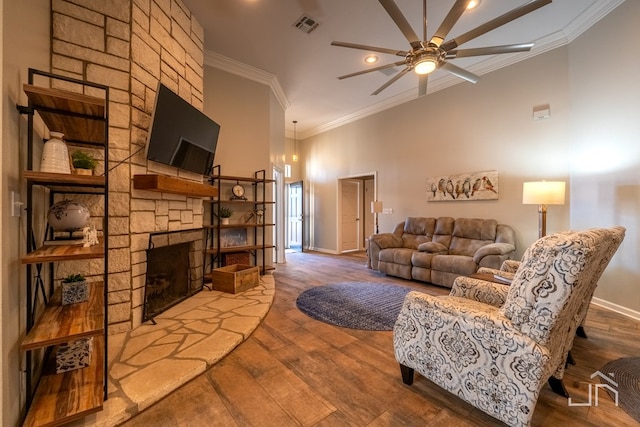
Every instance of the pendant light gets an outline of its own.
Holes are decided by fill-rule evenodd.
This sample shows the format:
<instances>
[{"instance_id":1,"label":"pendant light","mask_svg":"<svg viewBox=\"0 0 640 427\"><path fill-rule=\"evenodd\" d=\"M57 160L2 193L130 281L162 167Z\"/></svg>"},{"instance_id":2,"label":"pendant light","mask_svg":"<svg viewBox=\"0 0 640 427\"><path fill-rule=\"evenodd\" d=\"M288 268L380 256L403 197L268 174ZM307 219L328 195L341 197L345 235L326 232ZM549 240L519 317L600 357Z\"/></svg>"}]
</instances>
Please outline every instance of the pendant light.
<instances>
[{"instance_id":1,"label":"pendant light","mask_svg":"<svg viewBox=\"0 0 640 427\"><path fill-rule=\"evenodd\" d=\"M294 147L292 159L295 163L296 162L298 161L297 142L297 120L295 120L293 121L294 127Z\"/></svg>"}]
</instances>

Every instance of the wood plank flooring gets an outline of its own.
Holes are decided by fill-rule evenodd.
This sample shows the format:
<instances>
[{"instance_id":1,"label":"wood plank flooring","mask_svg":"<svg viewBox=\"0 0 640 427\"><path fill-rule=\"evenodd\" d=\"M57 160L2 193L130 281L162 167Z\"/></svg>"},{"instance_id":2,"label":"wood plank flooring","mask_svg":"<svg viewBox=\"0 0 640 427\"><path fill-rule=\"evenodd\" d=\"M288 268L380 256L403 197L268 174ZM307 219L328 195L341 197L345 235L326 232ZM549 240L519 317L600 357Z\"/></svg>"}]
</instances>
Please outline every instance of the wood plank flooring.
<instances>
[{"instance_id":1,"label":"wood plank flooring","mask_svg":"<svg viewBox=\"0 0 640 427\"><path fill-rule=\"evenodd\" d=\"M384 276L365 267L365 258L359 254L337 256L307 252L287 254L287 263L278 265L274 275L276 279L275 301L267 317L249 339L209 370L124 424L128 427L147 426L365 426L499 426L504 425L418 375L412 387L404 385L393 353L391 332L372 332L335 327L309 318L296 308L295 301L300 292L313 286L344 281L365 281L403 284L434 295L448 294L448 289ZM573 354L577 364L568 367L564 380L574 402L586 402L591 374L613 359L640 355L640 322L592 305L587 318L586 329L589 339L575 338ZM606 396L600 396L598 407L569 407L566 399L554 394L546 384L538 400L532 426L638 426L636 422Z\"/></svg>"}]
</instances>

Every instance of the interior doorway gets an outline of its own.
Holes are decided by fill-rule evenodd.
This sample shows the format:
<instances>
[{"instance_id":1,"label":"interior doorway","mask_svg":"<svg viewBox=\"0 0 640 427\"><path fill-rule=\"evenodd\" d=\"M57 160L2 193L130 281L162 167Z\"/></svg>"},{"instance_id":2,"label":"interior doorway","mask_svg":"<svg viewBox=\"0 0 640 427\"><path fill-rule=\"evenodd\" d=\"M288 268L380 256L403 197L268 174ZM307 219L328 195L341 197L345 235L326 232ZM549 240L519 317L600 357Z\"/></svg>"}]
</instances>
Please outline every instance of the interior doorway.
<instances>
[{"instance_id":1,"label":"interior doorway","mask_svg":"<svg viewBox=\"0 0 640 427\"><path fill-rule=\"evenodd\" d=\"M338 204L338 252L343 253L366 250L369 236L375 232L374 215L371 211L371 202L376 200L377 186L377 172L372 172L368 174L340 178L338 186L339 191Z\"/></svg>"},{"instance_id":2,"label":"interior doorway","mask_svg":"<svg viewBox=\"0 0 640 427\"><path fill-rule=\"evenodd\" d=\"M303 252L304 248L304 213L303 208L304 204L303 195L303 181L299 181L288 184L287 216L286 249L297 252Z\"/></svg>"}]
</instances>

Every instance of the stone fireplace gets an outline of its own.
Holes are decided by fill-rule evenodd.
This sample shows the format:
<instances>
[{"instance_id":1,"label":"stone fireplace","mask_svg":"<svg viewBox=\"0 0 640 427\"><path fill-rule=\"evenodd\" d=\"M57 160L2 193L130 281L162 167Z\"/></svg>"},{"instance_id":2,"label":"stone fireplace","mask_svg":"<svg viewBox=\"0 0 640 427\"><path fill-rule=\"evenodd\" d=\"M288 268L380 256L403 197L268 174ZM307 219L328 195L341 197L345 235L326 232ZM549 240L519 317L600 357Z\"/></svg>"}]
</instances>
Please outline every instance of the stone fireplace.
<instances>
[{"instance_id":1,"label":"stone fireplace","mask_svg":"<svg viewBox=\"0 0 640 427\"><path fill-rule=\"evenodd\" d=\"M202 110L203 102L204 50L204 30L181 0L118 0L102 1L52 0L51 5L51 72L110 86L109 113L109 164L104 166L109 178L109 260L108 313L110 334L127 331L140 325L143 317L149 242L158 233L171 234L175 231L201 229L203 225L203 199L188 196L133 189L132 177L136 174L158 174L178 177L203 183L202 176L146 160L144 150L158 83L160 81L197 108ZM92 220L99 228L104 213L98 205L90 207ZM86 263L86 274L97 274L103 266Z\"/></svg>"},{"instance_id":2,"label":"stone fireplace","mask_svg":"<svg viewBox=\"0 0 640 427\"><path fill-rule=\"evenodd\" d=\"M204 229L151 233L149 240L149 247L147 251L147 266L144 295L145 294L142 323L152 319L156 316L202 289L204 257L203 251Z\"/></svg>"}]
</instances>

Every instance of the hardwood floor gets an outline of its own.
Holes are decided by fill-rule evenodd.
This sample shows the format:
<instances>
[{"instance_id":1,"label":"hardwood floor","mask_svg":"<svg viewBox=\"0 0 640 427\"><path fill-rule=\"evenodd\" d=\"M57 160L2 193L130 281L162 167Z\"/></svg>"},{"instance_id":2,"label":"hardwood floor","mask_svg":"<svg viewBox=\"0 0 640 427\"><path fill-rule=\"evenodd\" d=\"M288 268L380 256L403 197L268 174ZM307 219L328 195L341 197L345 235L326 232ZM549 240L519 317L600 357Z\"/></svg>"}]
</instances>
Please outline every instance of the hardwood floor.
<instances>
[{"instance_id":1,"label":"hardwood floor","mask_svg":"<svg viewBox=\"0 0 640 427\"><path fill-rule=\"evenodd\" d=\"M278 265L274 275L276 279L276 297L269 314L252 336L211 369L124 424L129 427L142 426L319 426L499 426L503 424L433 384L417 374L413 386L402 384L398 365L393 356L392 332L372 332L335 327L309 318L296 308L295 301L300 292L313 286L344 281L367 281L403 284L434 295L448 294L448 289L384 276L365 267L365 257L356 255L335 256L316 253L287 253L287 263ZM565 383L574 402L586 402L591 374L608 362L617 358L640 355L640 322L592 305L586 323L587 340L576 336L573 353L576 364L568 367ZM539 398L533 419L533 426L634 426L639 425L608 397L601 394L598 407L569 407L567 399L555 394L545 385Z\"/></svg>"}]
</instances>

